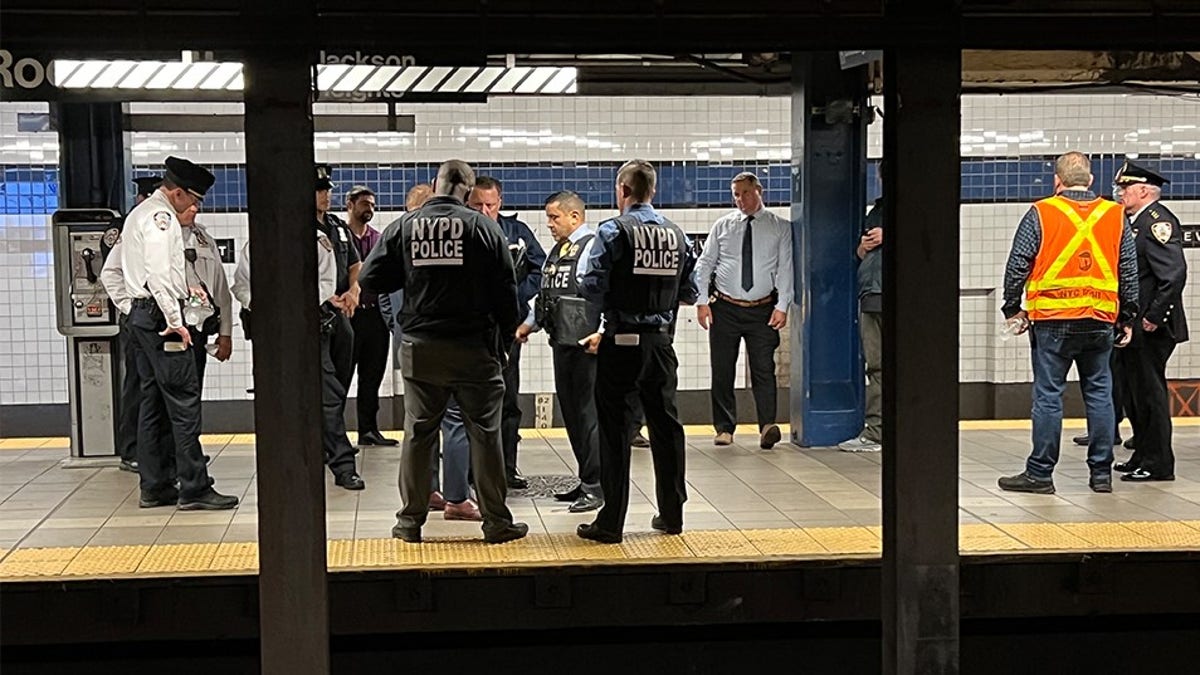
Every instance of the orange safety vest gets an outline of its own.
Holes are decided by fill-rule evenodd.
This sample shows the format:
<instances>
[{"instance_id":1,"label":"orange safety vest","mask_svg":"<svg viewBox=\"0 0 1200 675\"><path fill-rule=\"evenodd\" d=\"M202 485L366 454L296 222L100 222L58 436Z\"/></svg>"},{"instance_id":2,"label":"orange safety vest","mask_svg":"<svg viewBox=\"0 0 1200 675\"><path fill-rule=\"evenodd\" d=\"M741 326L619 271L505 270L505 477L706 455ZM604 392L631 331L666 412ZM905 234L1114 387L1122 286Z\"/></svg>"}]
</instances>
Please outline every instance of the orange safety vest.
<instances>
[{"instance_id":1,"label":"orange safety vest","mask_svg":"<svg viewBox=\"0 0 1200 675\"><path fill-rule=\"evenodd\" d=\"M1030 277L1026 285L1026 310L1031 321L1094 319L1108 323L1116 323L1119 305L1117 269L1124 223L1122 211L1115 202L1098 198L1089 202L1076 202L1057 195L1034 203L1041 222L1041 245Z\"/></svg>"}]
</instances>

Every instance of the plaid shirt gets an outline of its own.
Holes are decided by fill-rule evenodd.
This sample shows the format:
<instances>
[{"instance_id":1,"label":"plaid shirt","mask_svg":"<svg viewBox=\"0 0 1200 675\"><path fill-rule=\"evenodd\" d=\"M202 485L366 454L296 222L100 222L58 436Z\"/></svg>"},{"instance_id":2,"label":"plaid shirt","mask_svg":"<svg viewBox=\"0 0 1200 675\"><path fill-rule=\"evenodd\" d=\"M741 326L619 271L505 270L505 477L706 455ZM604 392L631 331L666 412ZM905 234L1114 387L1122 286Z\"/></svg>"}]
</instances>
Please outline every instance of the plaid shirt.
<instances>
[{"instance_id":1,"label":"plaid shirt","mask_svg":"<svg viewBox=\"0 0 1200 675\"><path fill-rule=\"evenodd\" d=\"M1020 312L1026 284L1041 246L1041 222L1036 208L1031 207L1018 226L1005 269L1002 313L1008 319ZM1128 218L1124 218L1125 224L1122 232L1118 270L1118 292L1120 303L1118 323L1123 324L1130 322L1137 315L1138 293L1136 246ZM1111 325L1092 319L1075 319L1051 322L1056 333L1061 335L1100 332L1113 330ZM1097 197L1089 190L1065 190L1060 194L1064 198L1078 202L1091 201Z\"/></svg>"}]
</instances>

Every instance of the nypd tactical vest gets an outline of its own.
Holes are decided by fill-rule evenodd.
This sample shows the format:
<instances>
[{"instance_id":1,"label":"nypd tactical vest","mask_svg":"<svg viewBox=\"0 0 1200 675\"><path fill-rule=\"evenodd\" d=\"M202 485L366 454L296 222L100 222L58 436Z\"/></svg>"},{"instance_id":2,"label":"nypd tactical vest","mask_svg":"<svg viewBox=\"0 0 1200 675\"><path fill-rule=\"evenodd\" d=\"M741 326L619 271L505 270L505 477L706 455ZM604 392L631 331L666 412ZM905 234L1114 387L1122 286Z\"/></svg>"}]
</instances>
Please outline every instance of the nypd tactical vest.
<instances>
[{"instance_id":1,"label":"nypd tactical vest","mask_svg":"<svg viewBox=\"0 0 1200 675\"><path fill-rule=\"evenodd\" d=\"M667 219L661 224L651 222L643 223L634 216L624 215L614 220L629 252L628 256L616 265L612 273L611 291L605 309L637 314L657 314L676 310L681 273L686 257L686 236L677 225Z\"/></svg>"},{"instance_id":2,"label":"nypd tactical vest","mask_svg":"<svg viewBox=\"0 0 1200 675\"><path fill-rule=\"evenodd\" d=\"M577 276L578 266L584 251L595 235L588 235L575 242L565 241L557 244L551 249L545 264L538 298L535 304L535 319L539 325L545 328L552 341L559 344L572 344L595 331L597 327L589 318L585 301L580 297Z\"/></svg>"}]
</instances>

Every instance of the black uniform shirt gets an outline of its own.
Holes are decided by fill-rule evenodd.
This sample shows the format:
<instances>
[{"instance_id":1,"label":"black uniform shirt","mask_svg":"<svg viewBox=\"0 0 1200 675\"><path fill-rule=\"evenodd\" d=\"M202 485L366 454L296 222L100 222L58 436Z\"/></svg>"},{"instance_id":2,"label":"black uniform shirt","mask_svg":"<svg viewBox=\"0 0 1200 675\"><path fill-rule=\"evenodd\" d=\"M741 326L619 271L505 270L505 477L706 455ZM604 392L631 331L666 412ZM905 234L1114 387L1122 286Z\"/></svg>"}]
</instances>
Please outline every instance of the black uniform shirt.
<instances>
[{"instance_id":1,"label":"black uniform shirt","mask_svg":"<svg viewBox=\"0 0 1200 675\"><path fill-rule=\"evenodd\" d=\"M331 213L326 213L323 221L316 221L317 228L328 237L334 248L337 276L336 294L340 295L348 292L350 287L349 268L355 264L361 262L357 249L353 243L353 236L348 226L339 218Z\"/></svg>"},{"instance_id":2,"label":"black uniform shirt","mask_svg":"<svg viewBox=\"0 0 1200 675\"><path fill-rule=\"evenodd\" d=\"M1182 231L1178 218L1160 202L1155 201L1141 210L1133 222L1137 252L1140 306L1142 310L1140 317L1166 330L1176 342L1188 341L1188 328L1182 302L1182 290L1187 278L1187 266L1182 247ZM1136 330L1141 330L1141 321L1134 322Z\"/></svg>"},{"instance_id":3,"label":"black uniform shirt","mask_svg":"<svg viewBox=\"0 0 1200 675\"><path fill-rule=\"evenodd\" d=\"M415 337L467 337L486 333L497 327L508 337L514 333L519 322L516 283L508 244L498 224L486 216L464 206L460 200L447 196L437 196L390 224L368 257L358 279L363 291L384 294L404 289L404 302L399 318L403 333Z\"/></svg>"}]
</instances>

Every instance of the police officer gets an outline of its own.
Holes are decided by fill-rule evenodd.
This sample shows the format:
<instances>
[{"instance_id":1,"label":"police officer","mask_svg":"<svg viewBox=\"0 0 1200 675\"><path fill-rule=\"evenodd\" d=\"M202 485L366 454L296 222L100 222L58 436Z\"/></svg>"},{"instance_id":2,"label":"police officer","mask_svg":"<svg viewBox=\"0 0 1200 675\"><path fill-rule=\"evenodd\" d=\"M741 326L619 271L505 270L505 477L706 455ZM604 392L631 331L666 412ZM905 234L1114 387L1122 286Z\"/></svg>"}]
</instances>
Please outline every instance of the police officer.
<instances>
[{"instance_id":1,"label":"police officer","mask_svg":"<svg viewBox=\"0 0 1200 675\"><path fill-rule=\"evenodd\" d=\"M324 233L333 247L337 272L336 294L338 310L338 316L334 317L330 337L333 362L343 389L348 392L353 376L354 334L350 320L359 304L359 292L358 277L361 266L361 260L353 243L352 233L347 224L331 212L333 183L331 179L331 168L325 164L318 164L316 168L316 225L318 230Z\"/></svg>"},{"instance_id":2,"label":"police officer","mask_svg":"<svg viewBox=\"0 0 1200 675\"><path fill-rule=\"evenodd\" d=\"M185 259L187 263L185 270L190 295L184 306L184 319L198 348L193 350L197 365L197 375L202 390L207 361L209 337L216 335L213 356L220 362L228 361L232 352L232 322L233 310L230 289L215 241L197 220L195 211L189 210L179 216L183 234Z\"/></svg>"},{"instance_id":3,"label":"police officer","mask_svg":"<svg viewBox=\"0 0 1200 675\"><path fill-rule=\"evenodd\" d=\"M683 524L683 505L687 497L684 473L685 435L676 411L677 358L673 348L671 327L680 303L695 303L698 292L692 276L695 260L689 240L680 228L655 211L651 203L656 183L656 169L644 160L632 160L617 170L616 199L621 215L600 224L581 288L583 296L604 310L604 330L585 339L589 350L597 352L596 400L601 454L601 481L606 503L593 523L578 526L578 537L606 543L621 542L629 495L630 447L635 431L632 399L640 398L646 419L655 473L658 514L652 518L651 528L670 534L680 534Z\"/></svg>"},{"instance_id":4,"label":"police officer","mask_svg":"<svg viewBox=\"0 0 1200 675\"><path fill-rule=\"evenodd\" d=\"M502 183L491 176L479 176L467 200L467 206L480 212L498 223L514 254L518 292L520 319L524 320L529 310L528 302L538 293L546 254L530 228L514 215L499 214L503 204ZM519 404L521 343L514 341L510 345L507 364L504 370L505 394L502 422L502 435L508 488L523 489L528 487L528 481L521 474L517 466L517 450L522 413Z\"/></svg>"},{"instance_id":5,"label":"police officer","mask_svg":"<svg viewBox=\"0 0 1200 675\"><path fill-rule=\"evenodd\" d=\"M189 210L195 211L214 181L213 174L185 159L168 156L162 185L153 195L134 208L125 221L120 262L130 306L128 323L139 348L135 359L143 384L138 436L140 487L140 507L150 507L175 504L182 510L229 509L239 504L236 497L219 494L213 489L199 442L200 426L200 388L195 359L189 350L198 348L184 322L181 302L189 296L182 232L178 216ZM153 441L163 423L163 415L168 416L174 443L174 473L162 447ZM178 477L178 490L172 483Z\"/></svg>"},{"instance_id":6,"label":"police officer","mask_svg":"<svg viewBox=\"0 0 1200 675\"><path fill-rule=\"evenodd\" d=\"M1117 464L1114 470L1125 473L1120 480L1134 482L1174 480L1174 461L1170 407L1165 371L1167 362L1177 344L1187 341L1189 336L1181 295L1187 276L1187 266L1182 247L1182 232L1178 218L1160 201L1163 185L1169 182L1161 174L1127 160L1115 177L1116 195L1130 217L1136 240L1140 313L1134 323L1134 335L1130 346L1121 356L1129 390L1129 414L1136 433L1136 449L1129 461Z\"/></svg>"},{"instance_id":7,"label":"police officer","mask_svg":"<svg viewBox=\"0 0 1200 675\"><path fill-rule=\"evenodd\" d=\"M356 469L357 448L350 443L346 431L344 417L346 394L334 362L332 342L338 317L341 316L340 297L336 294L337 272L335 246L324 232L318 229L316 235L318 286L317 301L320 305L320 345L322 369L322 442L326 463L335 479L335 484L348 490L363 490L365 483ZM236 269L233 293L246 311L250 311L252 299L250 277L250 250L248 243L244 246Z\"/></svg>"},{"instance_id":8,"label":"police officer","mask_svg":"<svg viewBox=\"0 0 1200 675\"><path fill-rule=\"evenodd\" d=\"M399 481L402 504L392 536L418 543L429 511L431 458L436 451L439 426L451 395L458 401L471 442L470 455L482 517L485 542L499 543L524 537L529 529L524 523L514 523L507 505L500 427L504 382L501 372L506 347L519 324L515 276L507 244L496 222L462 204L475 182L474 172L464 161L452 160L441 164L434 185L434 198L390 224L368 258L359 281L366 292L382 294L404 289L400 362L405 384L405 427Z\"/></svg>"},{"instance_id":9,"label":"police officer","mask_svg":"<svg viewBox=\"0 0 1200 675\"><path fill-rule=\"evenodd\" d=\"M516 338L519 343L526 342L530 333L543 326L549 335L553 361L555 384L571 446L577 462L580 485L570 491L554 495L558 501L570 501L569 512L585 512L600 508L604 502L600 479L599 437L595 399L596 357L586 352L580 341L597 332L599 327L598 306L583 299L579 292L579 284L585 274L596 231L585 222L585 206L578 194L568 191L561 191L550 196L545 203L546 218L555 241L544 266L539 294L531 302L534 310L517 329Z\"/></svg>"}]
</instances>

